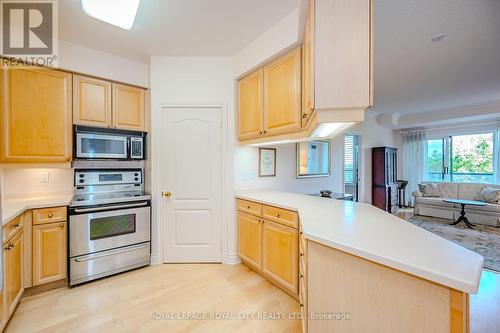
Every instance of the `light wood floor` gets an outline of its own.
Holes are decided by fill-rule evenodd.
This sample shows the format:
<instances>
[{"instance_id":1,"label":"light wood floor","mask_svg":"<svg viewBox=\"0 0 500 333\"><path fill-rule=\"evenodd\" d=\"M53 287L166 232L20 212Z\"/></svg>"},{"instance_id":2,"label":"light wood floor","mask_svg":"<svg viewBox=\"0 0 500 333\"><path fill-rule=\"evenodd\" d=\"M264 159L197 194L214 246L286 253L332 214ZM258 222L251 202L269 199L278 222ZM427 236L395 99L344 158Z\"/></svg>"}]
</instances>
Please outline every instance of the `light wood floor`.
<instances>
[{"instance_id":1,"label":"light wood floor","mask_svg":"<svg viewBox=\"0 0 500 333\"><path fill-rule=\"evenodd\" d=\"M301 332L300 320L249 320L183 320L151 319L152 314L162 315L167 313L194 312L208 313L225 312L236 314L240 312L247 313L271 312L300 313L298 302L243 265L227 265L205 264L194 265L183 264L153 266L114 276L70 289L61 288L38 295L23 298L5 332L68 332L72 333L87 332L252 332Z\"/></svg>"},{"instance_id":2,"label":"light wood floor","mask_svg":"<svg viewBox=\"0 0 500 333\"><path fill-rule=\"evenodd\" d=\"M243 265L217 265L211 264L153 266L114 276L70 289L62 288L38 295L23 298L5 332L68 332L72 333L89 332L257 332L300 332L301 326L299 320L165 320L150 319L152 314L162 315L168 313L191 312L268 313L272 312L299 313L298 302ZM470 296L471 333L500 333L500 274L484 270L478 294Z\"/></svg>"}]
</instances>

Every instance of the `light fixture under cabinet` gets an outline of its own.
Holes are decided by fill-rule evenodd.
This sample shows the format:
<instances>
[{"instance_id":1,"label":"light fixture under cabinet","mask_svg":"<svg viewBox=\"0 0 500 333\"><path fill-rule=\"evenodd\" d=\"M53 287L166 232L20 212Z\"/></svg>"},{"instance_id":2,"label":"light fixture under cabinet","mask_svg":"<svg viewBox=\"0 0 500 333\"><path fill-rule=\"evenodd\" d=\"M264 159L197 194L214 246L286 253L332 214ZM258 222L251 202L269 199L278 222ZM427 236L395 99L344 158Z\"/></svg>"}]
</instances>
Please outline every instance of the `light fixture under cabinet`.
<instances>
[{"instance_id":1,"label":"light fixture under cabinet","mask_svg":"<svg viewBox=\"0 0 500 333\"><path fill-rule=\"evenodd\" d=\"M137 12L140 0L81 0L82 8L84 12L88 15L105 22L119 27L128 30L132 28Z\"/></svg>"}]
</instances>

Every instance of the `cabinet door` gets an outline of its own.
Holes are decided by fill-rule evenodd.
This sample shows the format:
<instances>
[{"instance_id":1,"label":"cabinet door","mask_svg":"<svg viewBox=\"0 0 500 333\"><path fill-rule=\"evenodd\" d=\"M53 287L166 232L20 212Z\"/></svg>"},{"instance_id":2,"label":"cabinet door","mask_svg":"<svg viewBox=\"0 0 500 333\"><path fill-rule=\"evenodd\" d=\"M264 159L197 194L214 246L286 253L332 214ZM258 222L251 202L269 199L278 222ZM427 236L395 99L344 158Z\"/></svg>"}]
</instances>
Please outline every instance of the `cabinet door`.
<instances>
[{"instance_id":1,"label":"cabinet door","mask_svg":"<svg viewBox=\"0 0 500 333\"><path fill-rule=\"evenodd\" d=\"M33 226L33 285L35 286L46 283L66 278L66 221L59 223L54 223Z\"/></svg>"},{"instance_id":2,"label":"cabinet door","mask_svg":"<svg viewBox=\"0 0 500 333\"><path fill-rule=\"evenodd\" d=\"M145 90L140 88L119 84L113 83L113 104L112 109L113 127L121 129L144 131L145 127Z\"/></svg>"},{"instance_id":3,"label":"cabinet door","mask_svg":"<svg viewBox=\"0 0 500 333\"><path fill-rule=\"evenodd\" d=\"M258 217L244 213L238 211L239 243L239 256L248 263L260 270L262 269L262 220Z\"/></svg>"},{"instance_id":4,"label":"cabinet door","mask_svg":"<svg viewBox=\"0 0 500 333\"><path fill-rule=\"evenodd\" d=\"M21 230L8 244L7 256L5 269L7 273L6 282L5 280L6 286L5 291L7 294L7 304L8 313L12 313L19 298L24 290L23 285L23 251L24 253L23 245L23 233Z\"/></svg>"},{"instance_id":5,"label":"cabinet door","mask_svg":"<svg viewBox=\"0 0 500 333\"><path fill-rule=\"evenodd\" d=\"M242 140L260 137L263 133L263 70L260 69L241 79L238 84L239 93L239 139Z\"/></svg>"},{"instance_id":6,"label":"cabinet door","mask_svg":"<svg viewBox=\"0 0 500 333\"><path fill-rule=\"evenodd\" d=\"M298 230L265 220L264 220L263 245L263 272L269 277L294 294L298 294Z\"/></svg>"},{"instance_id":7,"label":"cabinet door","mask_svg":"<svg viewBox=\"0 0 500 333\"><path fill-rule=\"evenodd\" d=\"M103 127L111 127L111 82L78 75L73 75L73 124Z\"/></svg>"},{"instance_id":8,"label":"cabinet door","mask_svg":"<svg viewBox=\"0 0 500 333\"><path fill-rule=\"evenodd\" d=\"M301 128L301 120L302 116L301 105L301 48L298 48L264 67L264 130L267 135L273 135L295 131Z\"/></svg>"},{"instance_id":9,"label":"cabinet door","mask_svg":"<svg viewBox=\"0 0 500 333\"><path fill-rule=\"evenodd\" d=\"M303 86L302 127L306 127L308 122L314 111L314 0L310 0L308 4L308 14L306 22L305 33L302 52L303 73L302 82Z\"/></svg>"},{"instance_id":10,"label":"cabinet door","mask_svg":"<svg viewBox=\"0 0 500 333\"><path fill-rule=\"evenodd\" d=\"M3 161L22 162L58 162L71 160L72 144L72 102L71 93L72 89L71 74L60 71L36 67L28 67L24 68L5 68L2 72L0 92L0 101L1 147L1 157Z\"/></svg>"}]
</instances>

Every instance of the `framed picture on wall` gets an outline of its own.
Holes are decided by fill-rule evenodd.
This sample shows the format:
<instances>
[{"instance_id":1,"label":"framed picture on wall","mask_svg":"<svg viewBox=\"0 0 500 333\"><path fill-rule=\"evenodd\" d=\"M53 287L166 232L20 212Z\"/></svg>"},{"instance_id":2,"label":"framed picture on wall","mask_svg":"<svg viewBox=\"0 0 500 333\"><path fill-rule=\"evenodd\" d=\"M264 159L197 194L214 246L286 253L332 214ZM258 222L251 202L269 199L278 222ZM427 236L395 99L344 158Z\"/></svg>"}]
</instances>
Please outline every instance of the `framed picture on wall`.
<instances>
[{"instance_id":1,"label":"framed picture on wall","mask_svg":"<svg viewBox=\"0 0 500 333\"><path fill-rule=\"evenodd\" d=\"M276 176L276 149L272 148L259 148L259 177L271 177Z\"/></svg>"}]
</instances>

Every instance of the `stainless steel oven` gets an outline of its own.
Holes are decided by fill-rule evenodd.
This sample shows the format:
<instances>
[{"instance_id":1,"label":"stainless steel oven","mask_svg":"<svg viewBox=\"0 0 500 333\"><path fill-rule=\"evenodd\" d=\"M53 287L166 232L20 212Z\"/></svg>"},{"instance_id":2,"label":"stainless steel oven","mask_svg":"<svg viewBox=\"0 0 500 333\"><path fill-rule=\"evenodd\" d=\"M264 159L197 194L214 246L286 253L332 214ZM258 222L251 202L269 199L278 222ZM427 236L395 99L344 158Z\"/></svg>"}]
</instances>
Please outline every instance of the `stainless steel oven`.
<instances>
[{"instance_id":1,"label":"stainless steel oven","mask_svg":"<svg viewBox=\"0 0 500 333\"><path fill-rule=\"evenodd\" d=\"M73 285L142 266L148 265L150 261L151 220L150 197L143 192L142 177L142 170L138 169L118 170L106 170L75 170L75 194L69 208L69 283Z\"/></svg>"},{"instance_id":2,"label":"stainless steel oven","mask_svg":"<svg viewBox=\"0 0 500 333\"><path fill-rule=\"evenodd\" d=\"M128 159L137 160L144 159L144 143L145 133L101 128L95 128L79 126L75 126L74 131L75 142L74 151L76 159L105 159L128 160Z\"/></svg>"}]
</instances>

